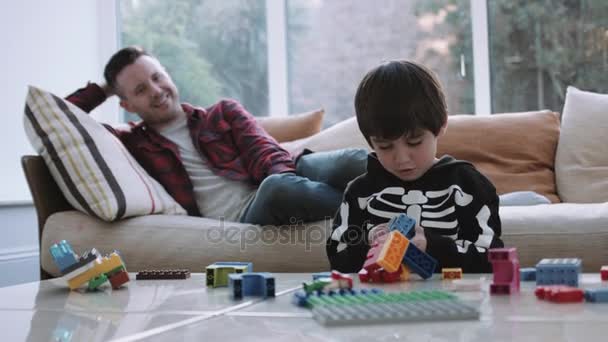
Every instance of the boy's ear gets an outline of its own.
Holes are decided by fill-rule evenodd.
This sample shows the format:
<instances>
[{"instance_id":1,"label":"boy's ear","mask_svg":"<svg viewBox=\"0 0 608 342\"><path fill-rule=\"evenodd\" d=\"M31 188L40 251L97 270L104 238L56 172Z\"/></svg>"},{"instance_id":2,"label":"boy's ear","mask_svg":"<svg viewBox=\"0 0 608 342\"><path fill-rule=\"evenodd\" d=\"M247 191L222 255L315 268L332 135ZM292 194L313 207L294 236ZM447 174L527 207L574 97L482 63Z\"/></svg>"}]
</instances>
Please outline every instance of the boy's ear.
<instances>
[{"instance_id":1,"label":"boy's ear","mask_svg":"<svg viewBox=\"0 0 608 342\"><path fill-rule=\"evenodd\" d=\"M437 136L437 137L441 137L442 136L446 133L448 124L448 121L446 120L445 124L441 127L439 132Z\"/></svg>"}]
</instances>

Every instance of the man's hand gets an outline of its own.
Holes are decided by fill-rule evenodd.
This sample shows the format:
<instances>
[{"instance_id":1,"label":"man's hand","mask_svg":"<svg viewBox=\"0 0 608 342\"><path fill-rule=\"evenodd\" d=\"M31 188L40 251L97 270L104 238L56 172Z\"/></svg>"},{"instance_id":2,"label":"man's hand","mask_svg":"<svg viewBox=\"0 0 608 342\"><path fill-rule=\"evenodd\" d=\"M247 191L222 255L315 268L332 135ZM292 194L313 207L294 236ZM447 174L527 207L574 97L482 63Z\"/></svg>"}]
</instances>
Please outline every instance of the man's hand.
<instances>
[{"instance_id":1,"label":"man's hand","mask_svg":"<svg viewBox=\"0 0 608 342\"><path fill-rule=\"evenodd\" d=\"M426 252L427 244L427 240L424 233L424 229L417 224L416 224L414 237L410 240L410 243L412 243L421 250L421 251Z\"/></svg>"},{"instance_id":2,"label":"man's hand","mask_svg":"<svg viewBox=\"0 0 608 342\"><path fill-rule=\"evenodd\" d=\"M377 225L371 229L368 233L368 240L370 245L383 239L385 239L389 232L388 225L387 223L383 223L378 225Z\"/></svg>"}]
</instances>

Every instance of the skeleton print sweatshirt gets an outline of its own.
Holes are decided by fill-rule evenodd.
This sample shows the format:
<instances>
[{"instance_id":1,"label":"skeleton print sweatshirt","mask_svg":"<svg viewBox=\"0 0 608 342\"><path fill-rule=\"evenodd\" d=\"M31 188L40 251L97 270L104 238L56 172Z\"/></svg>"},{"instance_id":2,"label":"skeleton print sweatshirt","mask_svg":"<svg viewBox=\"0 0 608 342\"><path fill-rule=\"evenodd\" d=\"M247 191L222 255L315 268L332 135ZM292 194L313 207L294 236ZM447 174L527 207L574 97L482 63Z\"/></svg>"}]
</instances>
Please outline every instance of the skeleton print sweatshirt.
<instances>
[{"instance_id":1,"label":"skeleton print sweatshirt","mask_svg":"<svg viewBox=\"0 0 608 342\"><path fill-rule=\"evenodd\" d=\"M373 153L369 155L367 172L354 180L347 187L340 207L333 221L333 231L327 242L327 252L332 269L343 272L356 273L362 268L369 248L368 233L371 228L381 223L387 222L400 213L405 213L416 221L424 230L427 241L426 252L439 261L435 272L440 272L442 267L461 267L463 272L476 273L492 272L491 264L487 260L487 249L503 247L503 243L500 239L501 231L501 224L498 212L499 200L495 188L490 181L479 172L468 162L457 160L450 156L444 156L438 161L421 177L413 181L404 181L386 171Z\"/></svg>"}]
</instances>

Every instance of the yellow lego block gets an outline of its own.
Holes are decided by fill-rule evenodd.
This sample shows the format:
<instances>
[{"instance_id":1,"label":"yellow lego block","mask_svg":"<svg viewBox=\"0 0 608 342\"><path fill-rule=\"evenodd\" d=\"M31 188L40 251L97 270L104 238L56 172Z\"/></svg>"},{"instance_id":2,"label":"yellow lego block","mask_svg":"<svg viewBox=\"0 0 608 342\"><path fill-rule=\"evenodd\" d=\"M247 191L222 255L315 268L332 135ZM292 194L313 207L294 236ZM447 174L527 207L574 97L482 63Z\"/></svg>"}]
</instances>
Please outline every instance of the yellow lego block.
<instances>
[{"instance_id":1,"label":"yellow lego block","mask_svg":"<svg viewBox=\"0 0 608 342\"><path fill-rule=\"evenodd\" d=\"M401 269L400 280L403 281L408 281L410 277L410 271L408 267L403 264L401 265Z\"/></svg>"},{"instance_id":2,"label":"yellow lego block","mask_svg":"<svg viewBox=\"0 0 608 342\"><path fill-rule=\"evenodd\" d=\"M409 244L409 240L404 235L397 231L392 231L384 242L384 245L378 257L377 262L386 272L396 272L399 268L401 264L407 248Z\"/></svg>"},{"instance_id":3,"label":"yellow lego block","mask_svg":"<svg viewBox=\"0 0 608 342\"><path fill-rule=\"evenodd\" d=\"M461 268L442 268L442 279L462 279L462 273L463 273Z\"/></svg>"},{"instance_id":4,"label":"yellow lego block","mask_svg":"<svg viewBox=\"0 0 608 342\"><path fill-rule=\"evenodd\" d=\"M91 279L121 266L124 267L122 260L119 255L115 251L108 256L100 258L94 261L92 267L85 271L68 280L68 285L71 290L78 288Z\"/></svg>"}]
</instances>

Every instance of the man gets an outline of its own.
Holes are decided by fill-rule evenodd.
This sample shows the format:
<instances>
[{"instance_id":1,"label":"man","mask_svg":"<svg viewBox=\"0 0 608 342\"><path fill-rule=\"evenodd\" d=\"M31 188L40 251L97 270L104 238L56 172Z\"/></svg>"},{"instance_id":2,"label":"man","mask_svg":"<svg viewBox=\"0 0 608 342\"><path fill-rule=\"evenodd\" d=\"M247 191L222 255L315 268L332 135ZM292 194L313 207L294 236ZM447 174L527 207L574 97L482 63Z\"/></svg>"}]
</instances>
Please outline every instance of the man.
<instances>
[{"instance_id":1,"label":"man","mask_svg":"<svg viewBox=\"0 0 608 342\"><path fill-rule=\"evenodd\" d=\"M91 83L66 98L89 113L109 96L117 95L123 109L138 114L143 121L133 125L128 132L107 128L117 135L135 158L168 192L190 215L258 224L278 225L304 221L313 221L332 216L340 204L343 190L348 182L364 172L366 167L366 151L357 149L307 154L298 158L298 162L258 125L254 117L234 100L223 100L206 109L180 103L178 90L167 72L157 59L138 47L127 47L114 54L104 69L105 84L100 86Z\"/></svg>"}]
</instances>

